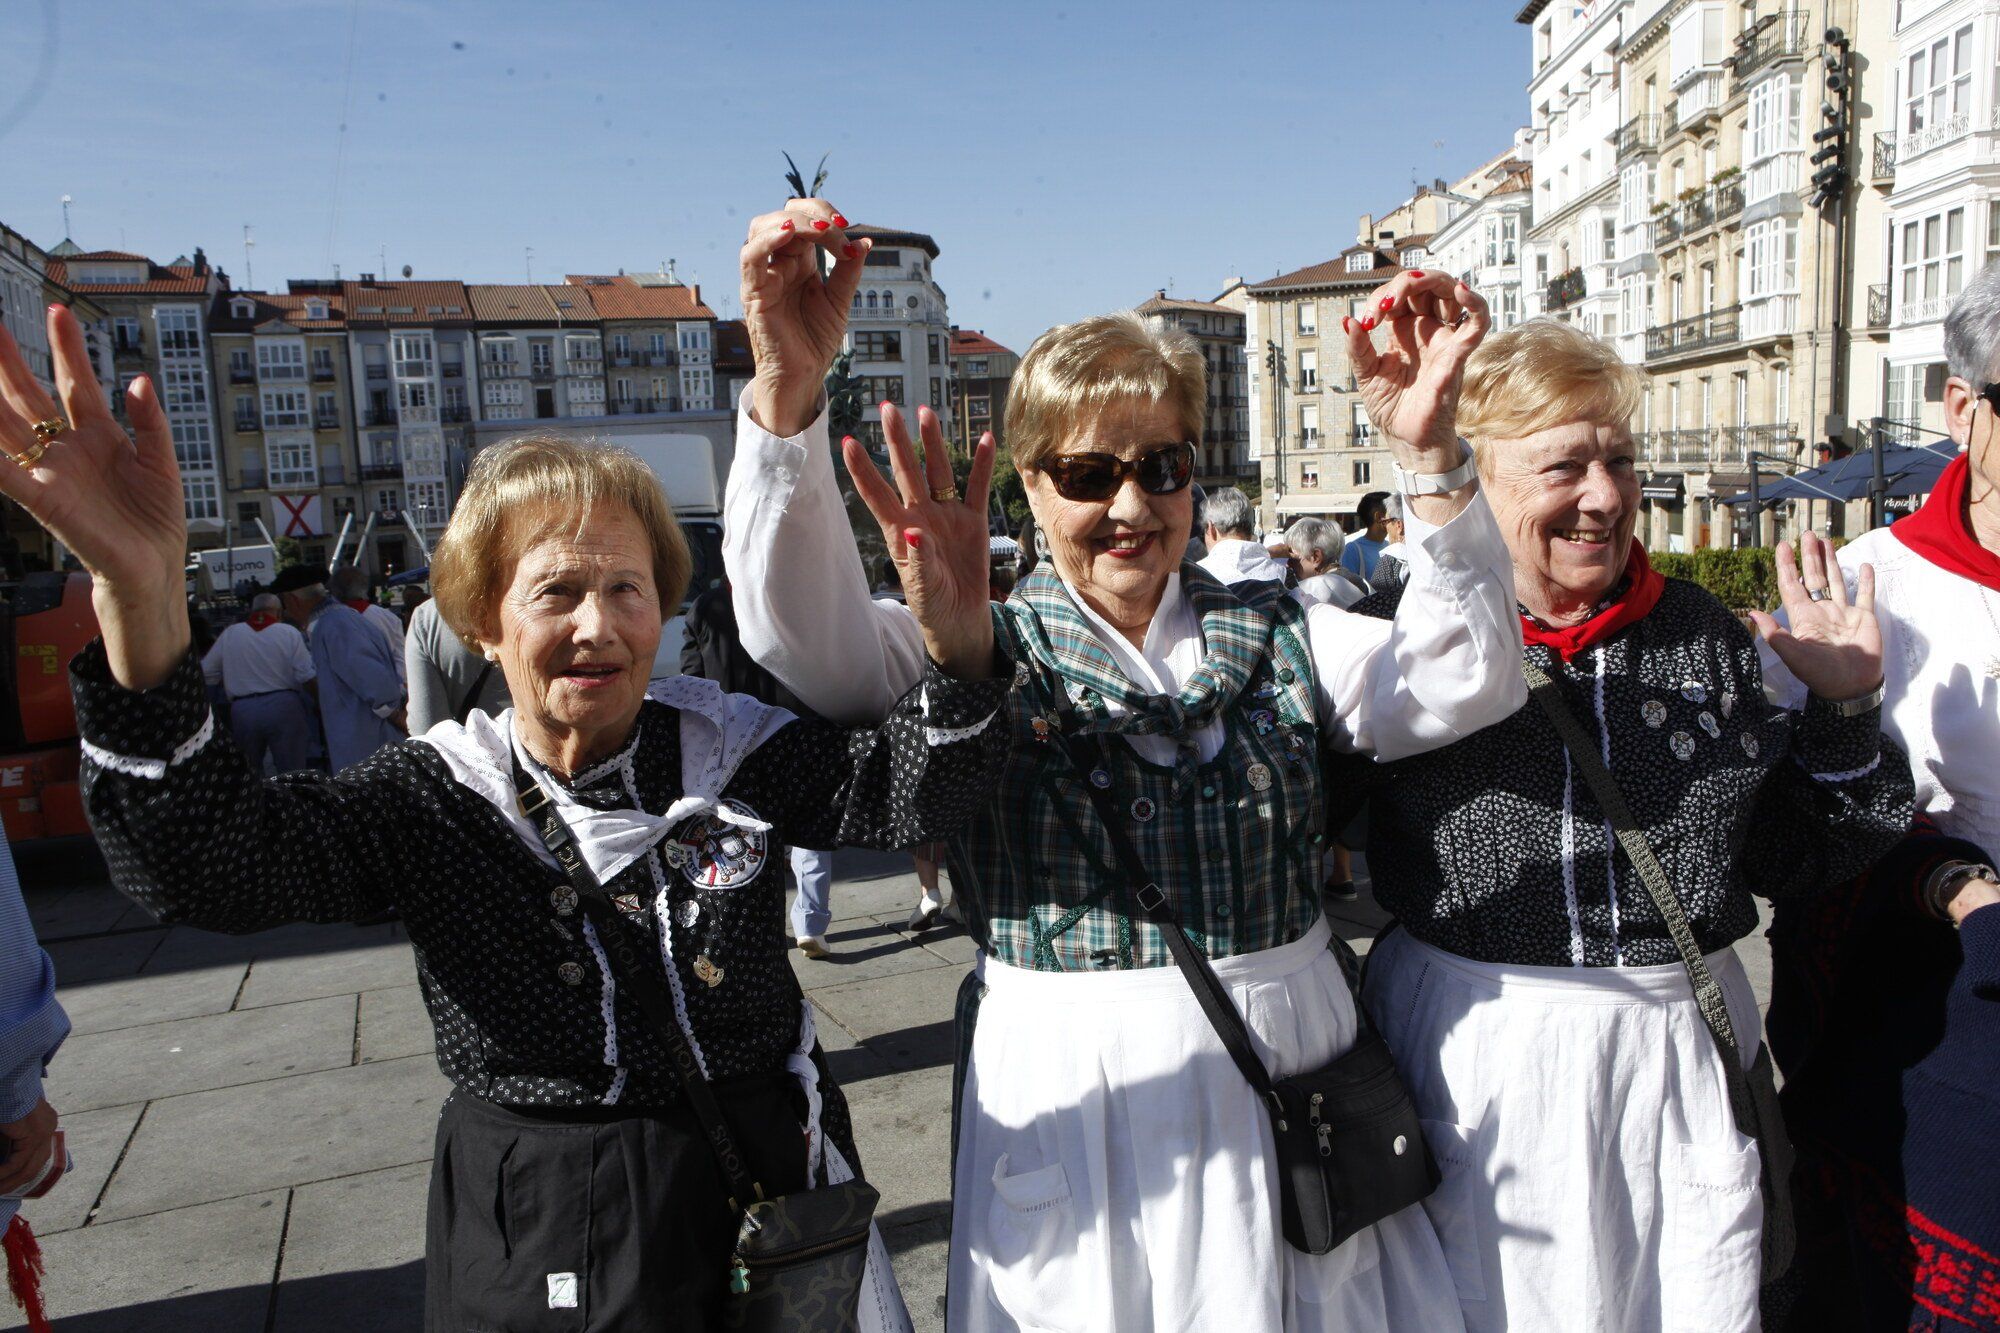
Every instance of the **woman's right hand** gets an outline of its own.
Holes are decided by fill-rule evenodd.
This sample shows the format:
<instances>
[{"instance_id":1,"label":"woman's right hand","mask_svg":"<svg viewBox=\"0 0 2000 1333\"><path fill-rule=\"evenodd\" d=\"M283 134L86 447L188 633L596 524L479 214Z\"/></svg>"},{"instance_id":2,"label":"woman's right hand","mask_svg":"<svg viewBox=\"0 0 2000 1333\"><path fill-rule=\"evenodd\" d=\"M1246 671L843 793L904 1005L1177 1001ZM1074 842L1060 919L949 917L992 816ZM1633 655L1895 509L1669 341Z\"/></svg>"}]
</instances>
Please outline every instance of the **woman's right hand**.
<instances>
[{"instance_id":1,"label":"woman's right hand","mask_svg":"<svg viewBox=\"0 0 2000 1333\"><path fill-rule=\"evenodd\" d=\"M851 304L871 245L867 239L849 241L845 231L848 222L832 205L821 199L792 199L779 211L754 218L741 253L742 301L756 372L752 388L753 409L760 426L781 438L796 435L813 420L826 376L842 346ZM822 279L815 256L822 248L834 257L833 269Z\"/></svg>"},{"instance_id":2,"label":"woman's right hand","mask_svg":"<svg viewBox=\"0 0 2000 1333\"><path fill-rule=\"evenodd\" d=\"M183 494L168 421L149 378L134 379L125 402L137 440L116 422L94 375L80 325L66 307L50 306L48 325L61 406L33 379L14 340L0 326L0 448L16 458L35 451L34 423L62 417L69 423L31 467L0 460L0 492L17 502L79 559L94 577L93 598L115 678L129 689L145 689L164 681L185 652L190 639L184 590L187 535Z\"/></svg>"}]
</instances>

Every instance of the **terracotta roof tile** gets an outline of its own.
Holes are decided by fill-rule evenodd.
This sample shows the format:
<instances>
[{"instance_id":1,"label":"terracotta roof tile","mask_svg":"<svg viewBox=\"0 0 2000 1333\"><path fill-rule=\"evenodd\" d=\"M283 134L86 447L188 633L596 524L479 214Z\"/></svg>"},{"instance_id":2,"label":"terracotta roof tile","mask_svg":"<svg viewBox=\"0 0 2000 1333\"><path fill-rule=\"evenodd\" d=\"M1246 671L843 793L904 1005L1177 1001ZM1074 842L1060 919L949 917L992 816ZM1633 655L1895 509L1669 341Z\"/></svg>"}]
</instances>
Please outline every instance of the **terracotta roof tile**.
<instances>
[{"instance_id":1,"label":"terracotta roof tile","mask_svg":"<svg viewBox=\"0 0 2000 1333\"><path fill-rule=\"evenodd\" d=\"M280 294L259 292L228 291L217 294L209 315L209 325L212 332L231 333L249 332L271 321L280 320L311 332L337 332L346 329L346 317L340 295L328 293ZM245 297L255 301L255 312L251 318L239 318L232 313L233 304ZM308 301L324 301L328 308L328 318L320 320L309 319L306 315Z\"/></svg>"},{"instance_id":2,"label":"terracotta roof tile","mask_svg":"<svg viewBox=\"0 0 2000 1333\"><path fill-rule=\"evenodd\" d=\"M1250 291L1261 291L1339 285L1375 286L1403 271L1402 266L1384 261L1378 252L1374 267L1360 272L1347 272L1345 255L1261 282L1249 284ZM1364 247L1353 247L1357 252Z\"/></svg>"},{"instance_id":3,"label":"terracotta roof tile","mask_svg":"<svg viewBox=\"0 0 2000 1333\"><path fill-rule=\"evenodd\" d=\"M699 288L679 285L644 286L634 282L629 286L621 282L608 285L579 286L578 290L586 291L599 316L608 320L715 319L714 311L701 301Z\"/></svg>"},{"instance_id":4,"label":"terracotta roof tile","mask_svg":"<svg viewBox=\"0 0 2000 1333\"><path fill-rule=\"evenodd\" d=\"M751 352L745 323L740 320L720 320L715 324L713 363L717 370L754 370L754 359Z\"/></svg>"},{"instance_id":5,"label":"terracotta roof tile","mask_svg":"<svg viewBox=\"0 0 2000 1333\"><path fill-rule=\"evenodd\" d=\"M1170 310L1185 310L1242 316L1243 312L1232 307L1211 302L1170 298L1160 292L1136 308L1142 314Z\"/></svg>"},{"instance_id":6,"label":"terracotta roof tile","mask_svg":"<svg viewBox=\"0 0 2000 1333\"><path fill-rule=\"evenodd\" d=\"M89 255L74 256L69 260L49 259L46 271L49 279L83 294L207 294L208 278L197 274L191 269L173 269L152 265L141 256L126 255L121 252L96 252ZM70 261L95 259L115 259L122 262L148 262L149 279L136 283L108 283L83 281L70 278Z\"/></svg>"},{"instance_id":7,"label":"terracotta roof tile","mask_svg":"<svg viewBox=\"0 0 2000 1333\"><path fill-rule=\"evenodd\" d=\"M344 282L341 297L350 325L425 325L470 321L473 313L466 285L456 280L435 280L431 281Z\"/></svg>"},{"instance_id":8,"label":"terracotta roof tile","mask_svg":"<svg viewBox=\"0 0 2000 1333\"><path fill-rule=\"evenodd\" d=\"M951 357L999 354L1012 355L1012 351L989 338L981 331L960 329L954 332L949 349Z\"/></svg>"}]
</instances>

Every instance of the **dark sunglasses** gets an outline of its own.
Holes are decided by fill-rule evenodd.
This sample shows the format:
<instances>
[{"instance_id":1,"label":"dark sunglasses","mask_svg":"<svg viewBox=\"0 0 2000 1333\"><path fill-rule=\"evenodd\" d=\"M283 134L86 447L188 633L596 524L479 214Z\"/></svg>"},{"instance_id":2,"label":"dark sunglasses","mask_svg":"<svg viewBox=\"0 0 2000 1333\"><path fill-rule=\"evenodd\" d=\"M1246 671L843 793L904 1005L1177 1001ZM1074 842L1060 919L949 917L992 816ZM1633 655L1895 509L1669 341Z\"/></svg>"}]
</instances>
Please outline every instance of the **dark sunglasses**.
<instances>
[{"instance_id":1,"label":"dark sunglasses","mask_svg":"<svg viewBox=\"0 0 2000 1333\"><path fill-rule=\"evenodd\" d=\"M1996 415L2000 415L2000 381L1985 384L1976 395L1988 402Z\"/></svg>"},{"instance_id":2,"label":"dark sunglasses","mask_svg":"<svg viewBox=\"0 0 2000 1333\"><path fill-rule=\"evenodd\" d=\"M1196 451L1193 442L1180 441L1151 448L1134 459L1127 460L1112 454L1092 452L1057 455L1041 465L1060 495L1072 501L1103 501L1115 495L1128 475L1135 475L1142 490L1153 495L1171 494L1188 486L1192 479Z\"/></svg>"}]
</instances>

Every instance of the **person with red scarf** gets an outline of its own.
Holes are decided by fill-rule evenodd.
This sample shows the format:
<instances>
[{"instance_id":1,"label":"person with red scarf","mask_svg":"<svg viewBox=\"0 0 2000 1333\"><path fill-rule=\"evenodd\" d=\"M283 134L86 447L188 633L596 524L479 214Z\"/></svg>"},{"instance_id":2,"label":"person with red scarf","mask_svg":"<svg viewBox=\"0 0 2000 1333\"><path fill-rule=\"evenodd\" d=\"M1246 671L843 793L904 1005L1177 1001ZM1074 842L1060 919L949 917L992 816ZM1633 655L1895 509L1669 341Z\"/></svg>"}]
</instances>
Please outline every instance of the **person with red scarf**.
<instances>
[{"instance_id":1,"label":"person with red scarf","mask_svg":"<svg viewBox=\"0 0 2000 1333\"><path fill-rule=\"evenodd\" d=\"M1872 566L1885 649L1884 729L1908 751L1921 818L1918 828L1868 875L1829 895L1781 904L1773 919L1772 1047L1787 1077L1784 1106L1799 1152L1802 1298L1790 1329L2000 1330L2000 1111L2000 881L1993 868L2000 851L2000 263L1973 279L1947 317L1945 415L1950 437L1964 447L1917 513L1864 535L1839 552L1848 581ZM1772 678L1798 696L1805 689L1775 667Z\"/></svg>"},{"instance_id":2,"label":"person with red scarf","mask_svg":"<svg viewBox=\"0 0 2000 1333\"><path fill-rule=\"evenodd\" d=\"M1413 1094L1444 1179L1428 1203L1469 1330L1752 1329L1758 1324L1764 1214L1759 1143L1738 1129L1722 1062L1670 930L1577 757L1585 753L1610 773L1720 989L1745 1070L1759 1052L1759 1008L1732 945L1758 926L1754 897L1804 897L1856 874L1897 842L1911 819L1911 777L1878 725L1882 651L1867 573L1853 590L1828 591L1829 548L1812 536L1777 557L1789 628L1764 620L1774 650L1812 693L1797 712L1767 703L1755 640L1731 609L1694 583L1661 576L1634 537L1641 488L1629 423L1643 383L1607 343L1554 320L1536 320L1488 339L1469 361L1458 417L1511 553L1527 664L1544 672L1584 736L1573 752L1539 698L1499 724L1373 773L1367 850L1377 899L1397 920L1372 947L1363 992ZM1406 590L1385 589L1355 609L1389 615Z\"/></svg>"}]
</instances>

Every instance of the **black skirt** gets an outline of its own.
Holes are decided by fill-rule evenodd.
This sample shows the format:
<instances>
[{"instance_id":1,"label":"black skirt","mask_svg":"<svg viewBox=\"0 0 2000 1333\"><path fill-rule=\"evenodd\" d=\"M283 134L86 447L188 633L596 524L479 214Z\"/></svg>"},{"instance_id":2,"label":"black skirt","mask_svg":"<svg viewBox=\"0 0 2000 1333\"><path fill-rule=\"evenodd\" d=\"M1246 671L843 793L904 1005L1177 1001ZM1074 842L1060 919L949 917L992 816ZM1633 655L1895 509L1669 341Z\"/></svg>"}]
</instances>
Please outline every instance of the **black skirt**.
<instances>
[{"instance_id":1,"label":"black skirt","mask_svg":"<svg viewBox=\"0 0 2000 1333\"><path fill-rule=\"evenodd\" d=\"M438 1129L427 1220L426 1333L630 1333L711 1329L718 1325L738 1226L715 1157L690 1116L680 1113L506 1107L456 1092L443 1107ZM806 1185L803 1098L794 1079L778 1075L718 1086L732 1130L768 1196L794 1191Z\"/></svg>"}]
</instances>

